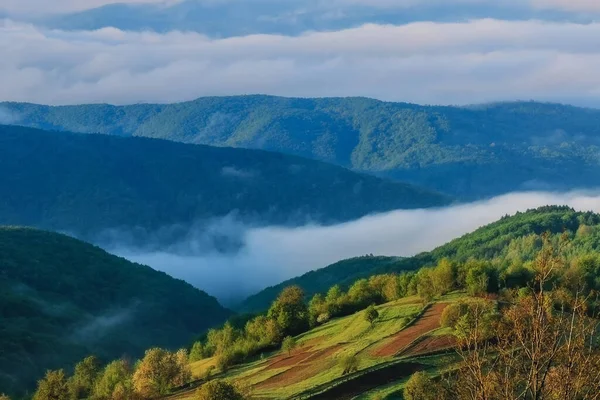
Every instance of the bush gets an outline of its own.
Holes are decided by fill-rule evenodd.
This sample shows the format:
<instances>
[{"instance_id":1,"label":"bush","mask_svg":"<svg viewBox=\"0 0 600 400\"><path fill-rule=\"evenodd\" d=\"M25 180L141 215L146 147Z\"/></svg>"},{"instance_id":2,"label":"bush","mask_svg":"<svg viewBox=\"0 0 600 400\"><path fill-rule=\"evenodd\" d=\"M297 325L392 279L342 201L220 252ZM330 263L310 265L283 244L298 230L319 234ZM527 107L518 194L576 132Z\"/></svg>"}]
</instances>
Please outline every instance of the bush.
<instances>
[{"instance_id":1,"label":"bush","mask_svg":"<svg viewBox=\"0 0 600 400\"><path fill-rule=\"evenodd\" d=\"M340 365L342 368L342 375L344 375L352 373L358 371L359 367L359 362L358 358L354 355L344 355L340 360Z\"/></svg>"},{"instance_id":2,"label":"bush","mask_svg":"<svg viewBox=\"0 0 600 400\"><path fill-rule=\"evenodd\" d=\"M323 324L329 321L330 319L331 318L329 313L326 312L321 314L317 317L317 323L319 324Z\"/></svg>"},{"instance_id":3,"label":"bush","mask_svg":"<svg viewBox=\"0 0 600 400\"><path fill-rule=\"evenodd\" d=\"M282 349L283 351L288 353L288 355L296 348L297 344L296 340L292 337L288 336L283 340L282 345Z\"/></svg>"},{"instance_id":4,"label":"bush","mask_svg":"<svg viewBox=\"0 0 600 400\"><path fill-rule=\"evenodd\" d=\"M372 326L375 322L379 317L379 314L377 310L374 305L370 305L365 311L365 315L364 313L365 320L369 322Z\"/></svg>"},{"instance_id":5,"label":"bush","mask_svg":"<svg viewBox=\"0 0 600 400\"><path fill-rule=\"evenodd\" d=\"M446 328L448 327L454 329L459 319L468 312L468 306L463 303L455 303L448 306L444 309L440 318L440 322L441 326Z\"/></svg>"},{"instance_id":6,"label":"bush","mask_svg":"<svg viewBox=\"0 0 600 400\"><path fill-rule=\"evenodd\" d=\"M195 400L244 400L248 398L239 388L232 384L221 380L214 380L201 386L196 393Z\"/></svg>"},{"instance_id":7,"label":"bush","mask_svg":"<svg viewBox=\"0 0 600 400\"><path fill-rule=\"evenodd\" d=\"M404 388L404 400L436 400L436 395L435 384L431 379L426 372L418 372L413 374L407 382Z\"/></svg>"}]
</instances>

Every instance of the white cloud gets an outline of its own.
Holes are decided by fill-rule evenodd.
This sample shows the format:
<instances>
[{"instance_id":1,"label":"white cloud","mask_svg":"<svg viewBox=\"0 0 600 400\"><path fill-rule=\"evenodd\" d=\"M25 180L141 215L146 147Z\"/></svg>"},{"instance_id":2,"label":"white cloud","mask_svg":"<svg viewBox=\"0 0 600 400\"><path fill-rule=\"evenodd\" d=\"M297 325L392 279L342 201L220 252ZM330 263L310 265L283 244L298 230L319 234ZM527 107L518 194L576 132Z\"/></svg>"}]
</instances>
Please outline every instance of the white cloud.
<instances>
[{"instance_id":1,"label":"white cloud","mask_svg":"<svg viewBox=\"0 0 600 400\"><path fill-rule=\"evenodd\" d=\"M8 21L0 22L0 48L4 49L0 62L0 99L58 104L92 102L130 103L135 102L169 102L187 100L206 95L223 95L262 93L291 96L366 96L389 100L450 104L520 99L562 100L598 105L600 98L600 52L596 38L600 36L600 24L551 23L536 21L504 21L487 19L460 23L439 23L425 22L399 26L366 25L358 28L334 32L314 32L295 37L275 35L255 35L222 39L210 39L200 34L175 32L164 34L122 31L112 28L81 32L47 31L34 26Z\"/></svg>"},{"instance_id":2,"label":"white cloud","mask_svg":"<svg viewBox=\"0 0 600 400\"><path fill-rule=\"evenodd\" d=\"M326 227L312 225L296 228L273 227L245 228L241 225L235 226L230 219L215 222L207 231L221 235L226 234L242 241L243 247L236 254L225 254L207 250L205 233L191 234L190 239L175 246L172 251L158 252L147 252L139 250L112 248L114 252L137 262L143 263L185 280L225 301L236 300L266 287L314 269L321 268L340 260L371 253L392 256L411 256L421 252L431 250L453 239L499 219L505 215L545 205L569 205L578 210L600 212L600 195L596 193L571 193L563 194L538 192L511 194L480 202L430 210L403 210L366 217L352 222Z\"/></svg>"}]
</instances>

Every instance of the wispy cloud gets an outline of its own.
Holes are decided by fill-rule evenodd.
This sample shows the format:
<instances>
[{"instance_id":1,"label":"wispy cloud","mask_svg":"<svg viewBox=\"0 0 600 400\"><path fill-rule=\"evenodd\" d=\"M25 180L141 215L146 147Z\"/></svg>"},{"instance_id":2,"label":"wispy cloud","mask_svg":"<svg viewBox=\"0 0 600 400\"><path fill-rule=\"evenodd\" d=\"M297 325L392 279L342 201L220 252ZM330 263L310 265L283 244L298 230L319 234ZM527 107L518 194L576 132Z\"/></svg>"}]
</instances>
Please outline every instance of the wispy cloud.
<instances>
[{"instance_id":1,"label":"wispy cloud","mask_svg":"<svg viewBox=\"0 0 600 400\"><path fill-rule=\"evenodd\" d=\"M223 95L259 93L293 96L366 96L389 100L450 104L520 99L560 100L600 106L600 51L596 38L600 36L600 23L582 24L533 21L506 21L485 19L459 23L415 23L402 26L373 25L333 32L314 32L295 37L276 35L255 35L222 39L211 39L196 33L171 32L166 34L126 32L110 28L95 31L73 32L46 30L30 25L6 21L0 24L0 47L4 50L0 65L0 99L58 104L90 102L130 103L135 102L168 102L186 100L205 95Z\"/></svg>"},{"instance_id":2,"label":"wispy cloud","mask_svg":"<svg viewBox=\"0 0 600 400\"><path fill-rule=\"evenodd\" d=\"M340 260L372 253L377 255L400 256L411 256L421 252L431 250L453 239L499 219L505 215L545 205L569 205L579 210L600 212L600 193L569 193L565 194L533 192L511 194L485 201L431 210L403 210L366 217L355 221L333 226L322 226L310 225L294 228L270 226L266 227L246 227L229 219L213 222L210 228L189 233L188 239L165 251L148 251L140 249L119 247L115 242L111 250L134 261L146 264L189 282L228 303L234 302L263 288L314 269L321 268ZM231 236L239 245L236 251L226 252L206 245L213 240L206 237L212 234Z\"/></svg>"}]
</instances>

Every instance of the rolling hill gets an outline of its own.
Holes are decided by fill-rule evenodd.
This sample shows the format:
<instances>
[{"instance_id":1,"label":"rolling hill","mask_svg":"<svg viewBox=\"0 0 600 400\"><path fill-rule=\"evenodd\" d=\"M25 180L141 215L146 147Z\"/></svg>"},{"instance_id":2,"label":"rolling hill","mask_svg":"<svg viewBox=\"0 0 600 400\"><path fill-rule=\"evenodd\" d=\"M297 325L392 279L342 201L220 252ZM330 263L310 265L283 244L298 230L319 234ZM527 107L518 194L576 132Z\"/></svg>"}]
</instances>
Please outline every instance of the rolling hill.
<instances>
[{"instance_id":1,"label":"rolling hill","mask_svg":"<svg viewBox=\"0 0 600 400\"><path fill-rule=\"evenodd\" d=\"M148 347L161 346L173 348L187 345L191 339L213 326L220 324L232 314L213 298L182 281L176 280L163 273L109 254L98 248L67 236L28 228L0 227L0 349L0 392L21 393L26 389L32 389L36 380L49 368L69 367L76 361L90 354L97 354L103 361L123 356L138 357Z\"/></svg>"},{"instance_id":2,"label":"rolling hill","mask_svg":"<svg viewBox=\"0 0 600 400\"><path fill-rule=\"evenodd\" d=\"M162 140L50 132L13 126L0 126L0 224L34 226L57 231L67 231L83 237L114 228L150 232L188 227L192 224L235 213L241 219L259 223L295 223L309 220L327 223L354 219L372 213L401 208L417 208L439 206L449 203L448 197L409 185L384 180L308 159L263 151L212 147L178 143Z\"/></svg>"},{"instance_id":3,"label":"rolling hill","mask_svg":"<svg viewBox=\"0 0 600 400\"><path fill-rule=\"evenodd\" d=\"M334 284L339 284L343 287L348 287L358 279L380 274L407 271L414 271L420 268L434 265L445 257L457 262L464 263L470 259L487 260L506 264L514 261L515 253L519 255L517 261L529 261L534 253L520 254L519 249L523 246L521 241L533 240L532 235L539 235L545 232L559 234L564 231L577 232L580 226L600 227L600 215L589 212L577 212L568 207L551 206L531 210L511 216L507 216L496 222L483 227L435 249L409 258L379 257L363 257L342 261L327 267L313 271L266 289L248 298L237 308L241 311L248 312L262 311L267 308L283 288L293 285L301 286L308 295L324 292ZM597 229L595 234L584 238L577 238L573 244L575 250L600 251L600 233Z\"/></svg>"},{"instance_id":4,"label":"rolling hill","mask_svg":"<svg viewBox=\"0 0 600 400\"><path fill-rule=\"evenodd\" d=\"M467 107L422 106L403 103L391 103L362 98L295 99L264 96L240 96L236 97L210 97L184 103L164 105L144 104L127 106L87 105L53 107L18 103L0 103L4 117L13 123L31 127L89 133L99 133L123 136L142 136L190 143L269 150L312 158L350 168L409 182L463 198L479 198L521 189L595 187L600 185L600 178L597 172L600 156L600 110L531 102L502 103Z\"/></svg>"}]
</instances>

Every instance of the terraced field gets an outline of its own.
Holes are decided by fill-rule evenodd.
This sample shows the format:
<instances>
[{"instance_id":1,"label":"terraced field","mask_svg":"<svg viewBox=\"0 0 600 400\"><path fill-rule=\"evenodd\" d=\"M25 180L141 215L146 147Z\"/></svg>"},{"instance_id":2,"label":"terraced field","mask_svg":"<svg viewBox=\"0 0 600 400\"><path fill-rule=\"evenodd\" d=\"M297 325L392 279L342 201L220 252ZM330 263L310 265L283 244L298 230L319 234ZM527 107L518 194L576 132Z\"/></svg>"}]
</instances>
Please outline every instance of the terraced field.
<instances>
[{"instance_id":1,"label":"terraced field","mask_svg":"<svg viewBox=\"0 0 600 400\"><path fill-rule=\"evenodd\" d=\"M454 295L426 307L415 297L407 298L377 307L379 314L378 319L373 326L365 320L363 312L333 320L304 334L297 337L298 347L291 353L276 352L262 355L261 359L232 369L219 377L237 381L250 388L256 398L269 399L302 399L306 398L323 399L349 399L361 395L366 399L371 392L377 393L381 390L398 391L403 380L415 371L436 367L427 356L451 348L454 343L451 335L440 327L440 315L449 302L462 297ZM357 357L359 364L358 372L344 376L340 359L349 354ZM215 362L211 358L192 364L192 369L195 376L200 379ZM195 388L171 397L179 399L192 399Z\"/></svg>"}]
</instances>

